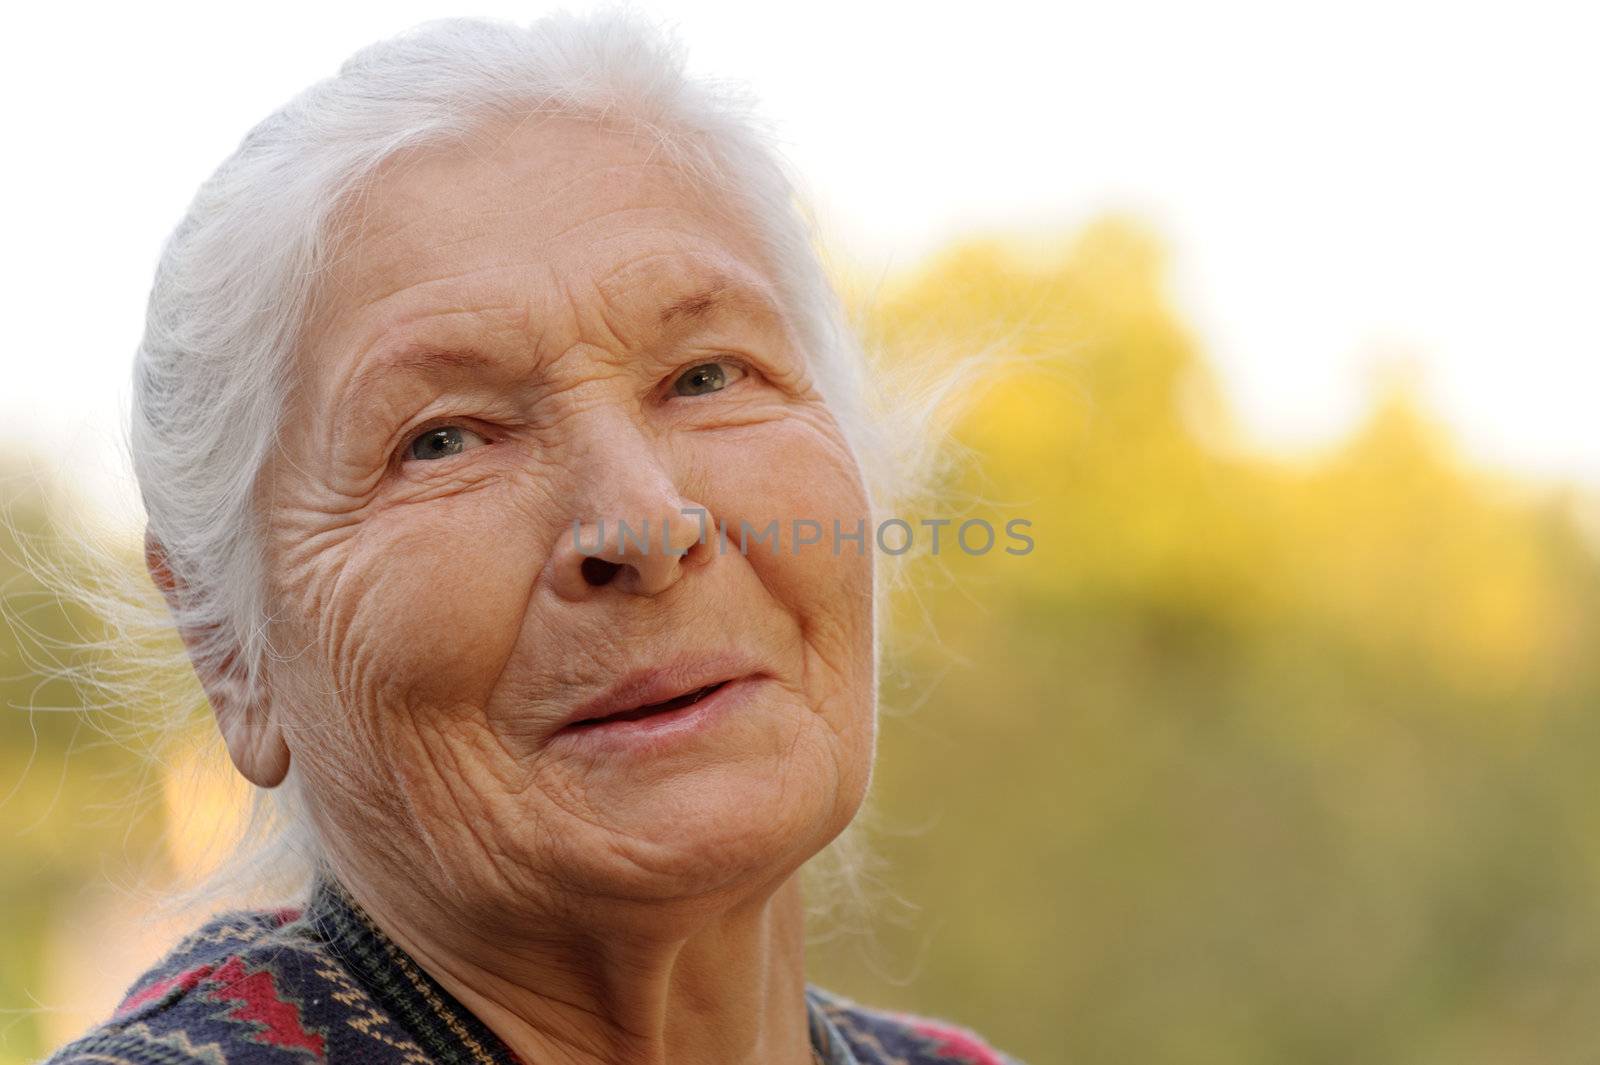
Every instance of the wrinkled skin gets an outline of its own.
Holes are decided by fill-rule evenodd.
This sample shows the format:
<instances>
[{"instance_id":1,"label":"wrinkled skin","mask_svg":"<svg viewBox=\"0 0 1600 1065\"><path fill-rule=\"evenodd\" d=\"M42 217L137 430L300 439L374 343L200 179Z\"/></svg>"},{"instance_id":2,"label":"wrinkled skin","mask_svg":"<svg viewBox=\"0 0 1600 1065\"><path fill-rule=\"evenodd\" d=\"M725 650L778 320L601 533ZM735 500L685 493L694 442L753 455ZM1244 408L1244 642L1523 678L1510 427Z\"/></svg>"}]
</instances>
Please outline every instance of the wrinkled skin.
<instances>
[{"instance_id":1,"label":"wrinkled skin","mask_svg":"<svg viewBox=\"0 0 1600 1065\"><path fill-rule=\"evenodd\" d=\"M544 117L460 147L392 159L369 185L309 324L282 436L262 484L268 530L273 656L265 710L217 708L241 771L270 787L286 764L299 774L340 875L385 928L530 1061L807 1062L797 868L847 826L868 787L875 725L870 556L820 547L720 551L683 508L704 507L718 524L810 518L851 528L868 510L856 462L816 389L788 318L770 300L770 276L748 235L637 138L572 117ZM600 753L553 735L566 716L629 670L677 656L732 653L758 665L761 679L737 714L657 755ZM605 580L585 568L572 523L593 552L595 520L666 522L679 556L621 541L608 521ZM750 296L716 311L662 321L663 308L721 275ZM721 390L678 394L685 370L724 359ZM413 440L440 427L457 427L454 454L416 458Z\"/></svg>"}]
</instances>

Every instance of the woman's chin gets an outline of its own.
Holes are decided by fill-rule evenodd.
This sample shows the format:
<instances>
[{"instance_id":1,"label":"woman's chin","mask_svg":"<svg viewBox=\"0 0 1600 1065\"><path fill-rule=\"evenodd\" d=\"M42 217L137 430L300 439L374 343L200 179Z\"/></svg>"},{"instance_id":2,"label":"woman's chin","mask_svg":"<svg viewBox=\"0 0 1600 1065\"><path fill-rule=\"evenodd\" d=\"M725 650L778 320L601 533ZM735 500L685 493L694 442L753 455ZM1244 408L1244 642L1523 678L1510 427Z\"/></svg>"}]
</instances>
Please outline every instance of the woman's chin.
<instances>
[{"instance_id":1,"label":"woman's chin","mask_svg":"<svg viewBox=\"0 0 1600 1065\"><path fill-rule=\"evenodd\" d=\"M804 791L784 787L771 773L726 776L710 786L694 774L661 785L649 793L625 795L606 808L604 826L585 825L585 833L602 833L604 841L572 839L569 868L586 867L598 890L620 897L658 900L746 890L782 879L824 847L842 828L830 794L808 784Z\"/></svg>"}]
</instances>

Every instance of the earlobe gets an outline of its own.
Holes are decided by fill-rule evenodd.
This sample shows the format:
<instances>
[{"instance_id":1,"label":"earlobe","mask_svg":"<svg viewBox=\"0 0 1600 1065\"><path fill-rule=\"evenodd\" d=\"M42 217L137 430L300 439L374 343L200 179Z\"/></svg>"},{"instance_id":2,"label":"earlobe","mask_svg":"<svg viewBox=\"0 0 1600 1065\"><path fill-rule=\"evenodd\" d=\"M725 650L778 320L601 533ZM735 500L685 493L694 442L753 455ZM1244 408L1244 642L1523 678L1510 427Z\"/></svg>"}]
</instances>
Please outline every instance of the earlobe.
<instances>
[{"instance_id":1,"label":"earlobe","mask_svg":"<svg viewBox=\"0 0 1600 1065\"><path fill-rule=\"evenodd\" d=\"M247 691L237 653L226 654L219 666L215 661L215 631L182 624L183 582L168 564L165 548L147 531L145 541L145 561L154 585L161 591L175 619L232 761L242 776L261 788L273 788L282 782L289 768L290 753L278 723L269 710L271 701L265 690Z\"/></svg>"},{"instance_id":2,"label":"earlobe","mask_svg":"<svg viewBox=\"0 0 1600 1065\"><path fill-rule=\"evenodd\" d=\"M232 761L240 773L254 784L263 788L277 787L286 776L290 762L290 753L274 714L269 713L270 701L262 692L253 699L246 699L236 685L229 685L236 690L225 695L205 684L207 694Z\"/></svg>"}]
</instances>

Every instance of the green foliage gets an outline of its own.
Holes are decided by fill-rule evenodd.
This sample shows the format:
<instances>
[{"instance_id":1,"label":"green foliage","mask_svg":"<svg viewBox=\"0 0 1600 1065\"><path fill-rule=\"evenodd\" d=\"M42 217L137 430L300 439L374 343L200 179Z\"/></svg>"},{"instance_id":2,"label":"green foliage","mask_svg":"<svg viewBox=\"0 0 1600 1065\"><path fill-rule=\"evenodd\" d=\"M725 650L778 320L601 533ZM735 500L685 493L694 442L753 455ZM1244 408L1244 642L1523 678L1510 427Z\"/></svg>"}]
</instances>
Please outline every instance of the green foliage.
<instances>
[{"instance_id":1,"label":"green foliage","mask_svg":"<svg viewBox=\"0 0 1600 1065\"><path fill-rule=\"evenodd\" d=\"M1561 494L1499 483L1466 468L1402 387L1380 395L1369 421L1346 445L1312 463L1251 454L1238 440L1204 363L1164 297L1158 244L1135 224L1107 219L1052 257L989 242L953 249L878 307L874 336L898 358L916 358L931 334L945 345L984 345L998 332L1017 348L1055 356L1056 369L1005 383L965 420L959 435L980 461L949 488L966 515L1033 520L1034 553L921 559L921 585L900 604L875 793L895 890L921 909L910 923L885 922L872 943L829 943L813 953L817 977L863 999L960 1019L1030 1062L1570 1062L1586 1060L1600 1030L1588 1007L1600 988L1600 818L1587 786L1600 759L1600 564Z\"/></svg>"}]
</instances>

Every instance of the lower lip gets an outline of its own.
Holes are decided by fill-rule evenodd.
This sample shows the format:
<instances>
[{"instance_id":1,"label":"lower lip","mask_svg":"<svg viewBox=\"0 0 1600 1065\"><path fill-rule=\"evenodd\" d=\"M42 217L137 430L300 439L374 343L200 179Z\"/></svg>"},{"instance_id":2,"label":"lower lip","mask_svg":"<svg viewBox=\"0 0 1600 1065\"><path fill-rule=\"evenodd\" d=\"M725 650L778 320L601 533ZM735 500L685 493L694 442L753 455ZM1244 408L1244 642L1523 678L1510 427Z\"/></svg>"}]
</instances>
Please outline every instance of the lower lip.
<instances>
[{"instance_id":1,"label":"lower lip","mask_svg":"<svg viewBox=\"0 0 1600 1065\"><path fill-rule=\"evenodd\" d=\"M766 677L752 675L728 681L711 694L688 706L656 713L639 719L610 721L579 727L567 727L557 732L550 742L599 750L636 751L655 750L703 734L734 711L750 702L758 688L766 682Z\"/></svg>"}]
</instances>

